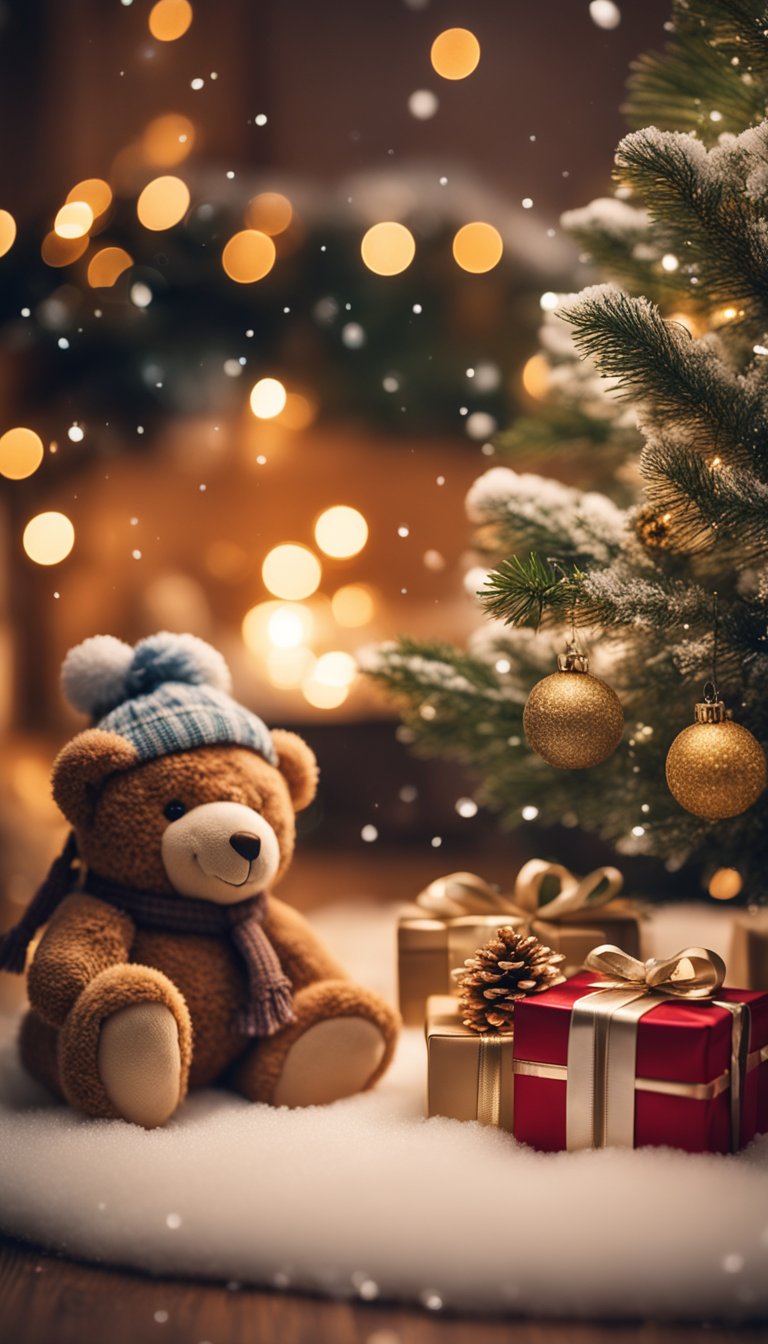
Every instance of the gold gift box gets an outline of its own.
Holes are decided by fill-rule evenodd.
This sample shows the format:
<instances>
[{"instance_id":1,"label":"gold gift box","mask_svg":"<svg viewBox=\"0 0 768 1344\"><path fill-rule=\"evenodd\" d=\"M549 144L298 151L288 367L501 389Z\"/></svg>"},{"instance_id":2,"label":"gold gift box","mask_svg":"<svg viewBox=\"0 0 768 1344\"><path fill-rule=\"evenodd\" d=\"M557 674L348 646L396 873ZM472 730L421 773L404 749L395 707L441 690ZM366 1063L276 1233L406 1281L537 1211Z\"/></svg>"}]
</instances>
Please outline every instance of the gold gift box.
<instances>
[{"instance_id":1,"label":"gold gift box","mask_svg":"<svg viewBox=\"0 0 768 1344\"><path fill-rule=\"evenodd\" d=\"M513 1127L514 1075L514 1052L513 1037L486 1036L470 1031L462 1025L455 997L448 995L430 996L427 1013L426 1032L428 1059L427 1115L496 1125L512 1133Z\"/></svg>"},{"instance_id":2,"label":"gold gift box","mask_svg":"<svg viewBox=\"0 0 768 1344\"><path fill-rule=\"evenodd\" d=\"M734 912L728 961L729 972L734 983L747 989L768 991L768 907L744 911Z\"/></svg>"},{"instance_id":3,"label":"gold gift box","mask_svg":"<svg viewBox=\"0 0 768 1344\"><path fill-rule=\"evenodd\" d=\"M612 943L636 958L640 955L639 913L629 900L611 899L608 903L589 905L589 895L603 883L613 892L622 882L616 869L601 868L579 882L561 866L533 859L520 870L513 895L503 897L475 874L458 873L436 880L400 917L398 927L399 1008L405 1025L423 1025L426 1000L432 995L450 994L453 990L451 972L487 943L502 925L525 926L546 945L566 955L562 970L567 976L579 970L590 950L603 943ZM540 906L544 916L551 909L555 918L539 917L532 906L545 880L552 878L584 897L576 909L565 909L562 895ZM472 904L491 909L491 913L449 913Z\"/></svg>"}]
</instances>

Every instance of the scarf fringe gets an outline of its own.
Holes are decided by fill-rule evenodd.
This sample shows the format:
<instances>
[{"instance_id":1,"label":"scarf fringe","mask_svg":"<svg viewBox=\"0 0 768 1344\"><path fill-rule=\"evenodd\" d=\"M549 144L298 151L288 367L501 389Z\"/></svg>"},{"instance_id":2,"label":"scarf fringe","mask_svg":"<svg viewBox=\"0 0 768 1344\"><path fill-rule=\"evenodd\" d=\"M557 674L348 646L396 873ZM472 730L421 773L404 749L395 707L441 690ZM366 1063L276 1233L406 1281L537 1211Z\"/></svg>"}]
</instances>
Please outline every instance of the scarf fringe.
<instances>
[{"instance_id":1,"label":"scarf fringe","mask_svg":"<svg viewBox=\"0 0 768 1344\"><path fill-rule=\"evenodd\" d=\"M53 861L47 875L21 919L0 938L0 970L15 974L22 974L25 970L28 947L37 930L50 919L58 906L73 888L77 877L77 847L74 833L70 832L62 853Z\"/></svg>"},{"instance_id":2,"label":"scarf fringe","mask_svg":"<svg viewBox=\"0 0 768 1344\"><path fill-rule=\"evenodd\" d=\"M293 999L290 982L286 981L270 987L263 993L252 999L246 1008L239 1013L237 1021L238 1030L249 1036L271 1036L296 1019L293 1009Z\"/></svg>"}]
</instances>

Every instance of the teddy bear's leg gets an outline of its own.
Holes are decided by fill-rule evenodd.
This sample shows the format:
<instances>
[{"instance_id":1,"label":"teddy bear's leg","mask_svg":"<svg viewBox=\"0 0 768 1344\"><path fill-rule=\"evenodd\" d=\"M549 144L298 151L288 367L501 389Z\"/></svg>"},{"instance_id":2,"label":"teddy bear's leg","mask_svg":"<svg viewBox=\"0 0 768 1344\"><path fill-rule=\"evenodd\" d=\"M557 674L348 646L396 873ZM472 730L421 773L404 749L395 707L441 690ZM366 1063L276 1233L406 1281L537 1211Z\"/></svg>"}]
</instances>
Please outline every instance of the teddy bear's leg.
<instances>
[{"instance_id":1,"label":"teddy bear's leg","mask_svg":"<svg viewBox=\"0 0 768 1344\"><path fill-rule=\"evenodd\" d=\"M398 1031L398 1016L380 997L346 980L319 981L298 991L294 998L296 1021L276 1034L255 1044L237 1067L233 1080L236 1088L251 1100L292 1107L324 1104L372 1087L390 1063Z\"/></svg>"},{"instance_id":2,"label":"teddy bear's leg","mask_svg":"<svg viewBox=\"0 0 768 1344\"><path fill-rule=\"evenodd\" d=\"M120 1118L151 1128L164 1124L186 1093L192 1050L192 1028L184 997L166 976L152 968L127 964L108 968L95 977L77 999L59 1035L58 1059L62 1090L72 1106L93 1116Z\"/></svg>"},{"instance_id":3,"label":"teddy bear's leg","mask_svg":"<svg viewBox=\"0 0 768 1344\"><path fill-rule=\"evenodd\" d=\"M57 1097L63 1096L59 1076L57 1055L58 1045L58 1029L43 1021L34 1011L28 1011L22 1020L18 1040L18 1048L22 1064L30 1075L45 1086Z\"/></svg>"}]
</instances>

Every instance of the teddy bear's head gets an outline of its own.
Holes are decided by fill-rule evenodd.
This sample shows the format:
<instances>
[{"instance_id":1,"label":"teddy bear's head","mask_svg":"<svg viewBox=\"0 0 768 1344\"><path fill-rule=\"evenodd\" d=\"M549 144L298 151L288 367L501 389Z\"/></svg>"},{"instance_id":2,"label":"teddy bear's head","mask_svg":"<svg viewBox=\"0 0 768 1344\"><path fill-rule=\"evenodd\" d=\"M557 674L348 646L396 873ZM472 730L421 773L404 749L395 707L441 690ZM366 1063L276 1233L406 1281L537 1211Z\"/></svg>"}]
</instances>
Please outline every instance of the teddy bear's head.
<instances>
[{"instance_id":1,"label":"teddy bear's head","mask_svg":"<svg viewBox=\"0 0 768 1344\"><path fill-rule=\"evenodd\" d=\"M295 836L294 814L313 800L318 769L311 749L295 734L282 730L269 731L263 721L229 697L229 673L220 654L193 636L161 634L140 642L135 649L105 635L84 642L68 654L61 676L65 695L74 707L90 713L98 723L74 738L60 753L53 767L53 795L76 833L80 857L96 874L136 890L163 892L228 904L240 901L274 884L290 864Z\"/></svg>"}]
</instances>

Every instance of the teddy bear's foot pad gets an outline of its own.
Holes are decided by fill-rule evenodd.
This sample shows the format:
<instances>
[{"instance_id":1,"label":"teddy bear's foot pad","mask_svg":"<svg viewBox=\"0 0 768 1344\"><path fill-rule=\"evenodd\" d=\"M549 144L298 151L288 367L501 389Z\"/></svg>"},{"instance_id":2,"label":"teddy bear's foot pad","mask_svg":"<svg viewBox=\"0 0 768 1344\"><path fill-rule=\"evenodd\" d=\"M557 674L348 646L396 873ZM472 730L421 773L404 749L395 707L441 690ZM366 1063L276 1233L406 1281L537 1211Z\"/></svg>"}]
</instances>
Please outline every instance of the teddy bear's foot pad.
<instances>
[{"instance_id":1,"label":"teddy bear's foot pad","mask_svg":"<svg viewBox=\"0 0 768 1344\"><path fill-rule=\"evenodd\" d=\"M298 1039L288 1053L273 1095L273 1104L277 1106L298 1107L330 1103L364 1089L380 1065L386 1048L386 1042L379 1027L368 1019L354 1016L343 1016L322 1021L308 1028Z\"/></svg>"},{"instance_id":2,"label":"teddy bear's foot pad","mask_svg":"<svg viewBox=\"0 0 768 1344\"><path fill-rule=\"evenodd\" d=\"M162 1003L148 1002L128 1006L115 1012L104 1021L100 1033L98 1051L98 1070L111 1103L124 1119L147 1128L159 1127L170 1117L180 1100L181 1062L177 1024L172 1012Z\"/></svg>"}]
</instances>

